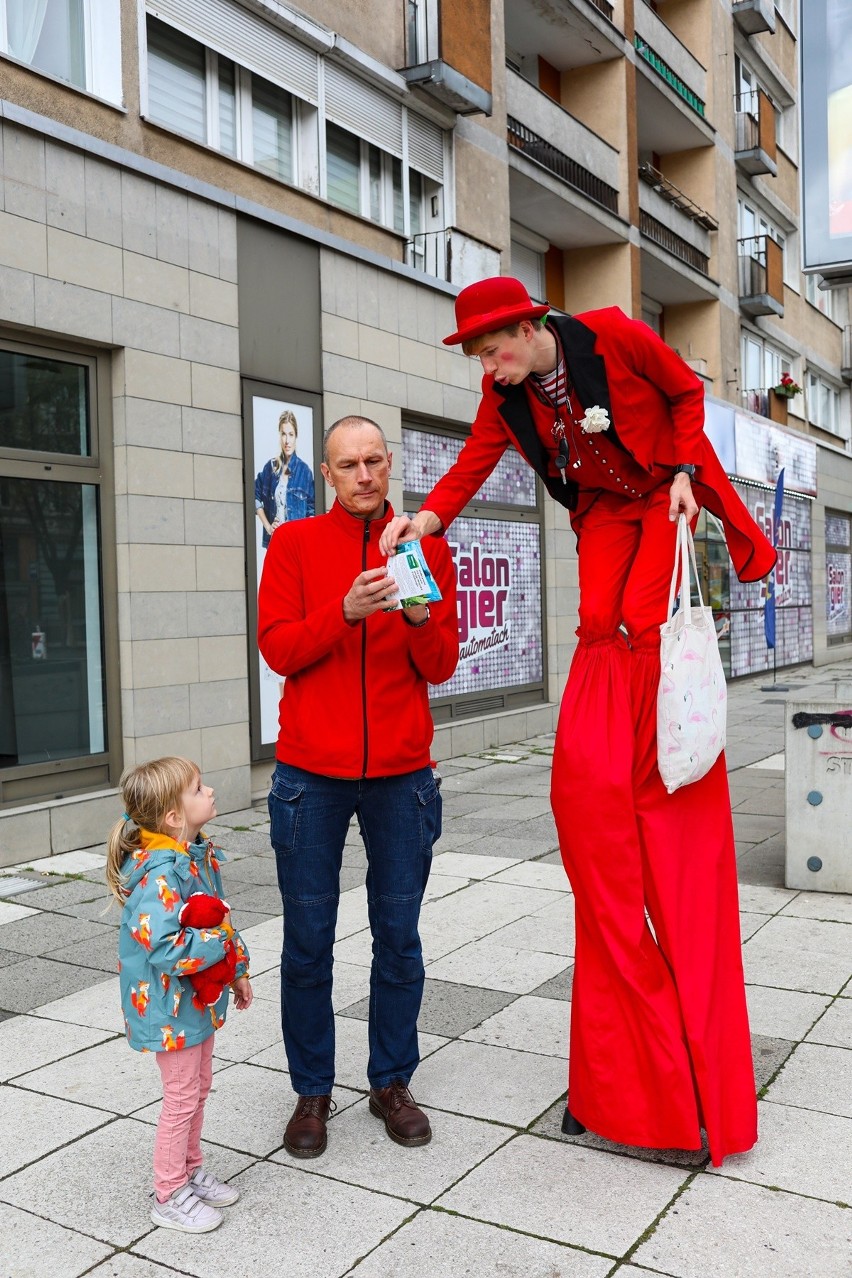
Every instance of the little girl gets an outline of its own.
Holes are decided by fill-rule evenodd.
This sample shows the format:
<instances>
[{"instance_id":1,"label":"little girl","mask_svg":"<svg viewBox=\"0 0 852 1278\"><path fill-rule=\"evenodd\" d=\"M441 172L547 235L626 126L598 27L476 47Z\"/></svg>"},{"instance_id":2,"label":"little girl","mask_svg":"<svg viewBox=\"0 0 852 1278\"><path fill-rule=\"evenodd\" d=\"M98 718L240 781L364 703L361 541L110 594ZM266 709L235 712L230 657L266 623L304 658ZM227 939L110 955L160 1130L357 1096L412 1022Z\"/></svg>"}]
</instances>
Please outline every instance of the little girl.
<instances>
[{"instance_id":1,"label":"little girl","mask_svg":"<svg viewBox=\"0 0 852 1278\"><path fill-rule=\"evenodd\" d=\"M195 994L187 977L222 960L231 945L238 961L232 986L238 1011L247 1008L252 1000L247 950L226 915L220 926L204 928L182 927L177 916L186 899L198 892L222 898L219 864L224 855L200 833L205 822L217 816L213 790L203 784L197 765L183 758L167 756L126 771L119 782L126 812L108 837L107 884L123 908L119 936L119 966L122 1004L128 1043L139 1052L155 1052L163 1083L163 1103L156 1134L153 1162L155 1199L150 1218L156 1225L191 1233L211 1231L223 1221L218 1208L236 1203L240 1193L202 1169L201 1134L205 1101L211 1086L214 1033L224 1023L228 1000L227 985L214 1006L208 1006Z\"/></svg>"}]
</instances>

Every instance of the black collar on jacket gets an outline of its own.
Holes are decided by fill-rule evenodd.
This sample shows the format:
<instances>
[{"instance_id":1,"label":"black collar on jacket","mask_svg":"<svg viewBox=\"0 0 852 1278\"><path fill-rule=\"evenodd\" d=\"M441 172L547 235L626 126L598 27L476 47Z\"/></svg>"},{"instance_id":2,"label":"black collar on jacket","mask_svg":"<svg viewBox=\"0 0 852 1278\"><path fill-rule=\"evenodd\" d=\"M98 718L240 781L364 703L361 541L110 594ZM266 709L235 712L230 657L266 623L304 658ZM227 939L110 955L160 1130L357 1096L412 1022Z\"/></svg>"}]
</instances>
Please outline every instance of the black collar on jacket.
<instances>
[{"instance_id":1,"label":"black collar on jacket","mask_svg":"<svg viewBox=\"0 0 852 1278\"><path fill-rule=\"evenodd\" d=\"M557 331L562 345L569 377L582 408L598 406L606 409L612 422L611 404L604 359L594 351L597 334L572 316L551 316L547 326ZM494 381L493 390L504 399L499 411L516 440L520 451L542 480L551 496L561 504L573 510L578 500L578 485L566 476L567 482L549 475L547 453L537 433L529 406L525 384L503 386ZM620 446L613 422L608 434Z\"/></svg>"}]
</instances>

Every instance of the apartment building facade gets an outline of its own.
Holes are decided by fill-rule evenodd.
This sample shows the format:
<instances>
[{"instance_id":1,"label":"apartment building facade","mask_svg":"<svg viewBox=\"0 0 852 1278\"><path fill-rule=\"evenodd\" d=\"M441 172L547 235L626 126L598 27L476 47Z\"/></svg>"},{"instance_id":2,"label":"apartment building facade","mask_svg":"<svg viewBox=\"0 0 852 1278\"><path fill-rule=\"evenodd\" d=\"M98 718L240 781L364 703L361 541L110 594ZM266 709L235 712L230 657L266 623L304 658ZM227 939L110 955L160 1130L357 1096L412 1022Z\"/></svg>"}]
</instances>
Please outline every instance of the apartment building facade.
<instances>
[{"instance_id":1,"label":"apartment building facade","mask_svg":"<svg viewBox=\"0 0 852 1278\"><path fill-rule=\"evenodd\" d=\"M265 790L280 679L259 660L252 638L271 476L287 429L305 468L303 514L328 507L318 467L321 430L345 412L363 412L383 425L394 453L393 506L411 510L458 452L477 405L479 366L442 346L458 288L480 276L512 271L555 308L574 311L615 304L652 325L706 380L709 430L751 509L767 520L779 467L786 468L779 577L779 663L852 653L849 601L852 502L847 291L824 293L798 271L797 40L793 5L693 0L608 4L606 0L363 0L353 5L266 0L0 0L0 529L0 862L99 843L114 814L120 768L164 751L190 755L216 786L222 810L240 810ZM573 538L566 519L511 453L450 531L459 578L461 662L453 681L435 690L436 755L497 746L551 727L573 647L577 597ZM765 665L760 593L737 588L714 528L702 528L700 544L731 674ZM773 390L787 373L803 390L790 399Z\"/></svg>"}]
</instances>

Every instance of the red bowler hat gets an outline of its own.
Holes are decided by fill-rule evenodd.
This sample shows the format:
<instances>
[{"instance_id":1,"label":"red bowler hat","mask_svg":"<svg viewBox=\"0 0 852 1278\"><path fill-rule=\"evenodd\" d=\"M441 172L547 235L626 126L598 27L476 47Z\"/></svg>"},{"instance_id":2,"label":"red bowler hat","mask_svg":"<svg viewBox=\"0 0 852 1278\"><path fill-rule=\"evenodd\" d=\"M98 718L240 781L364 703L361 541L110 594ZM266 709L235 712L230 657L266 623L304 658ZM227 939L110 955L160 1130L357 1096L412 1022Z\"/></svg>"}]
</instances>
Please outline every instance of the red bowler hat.
<instances>
[{"instance_id":1,"label":"red bowler hat","mask_svg":"<svg viewBox=\"0 0 852 1278\"><path fill-rule=\"evenodd\" d=\"M546 304L534 304L523 284L516 278L505 276L486 278L468 286L459 293L455 303L455 316L458 330L443 340L443 344L454 345L483 334L501 329L521 321L539 318L548 313L550 307Z\"/></svg>"}]
</instances>

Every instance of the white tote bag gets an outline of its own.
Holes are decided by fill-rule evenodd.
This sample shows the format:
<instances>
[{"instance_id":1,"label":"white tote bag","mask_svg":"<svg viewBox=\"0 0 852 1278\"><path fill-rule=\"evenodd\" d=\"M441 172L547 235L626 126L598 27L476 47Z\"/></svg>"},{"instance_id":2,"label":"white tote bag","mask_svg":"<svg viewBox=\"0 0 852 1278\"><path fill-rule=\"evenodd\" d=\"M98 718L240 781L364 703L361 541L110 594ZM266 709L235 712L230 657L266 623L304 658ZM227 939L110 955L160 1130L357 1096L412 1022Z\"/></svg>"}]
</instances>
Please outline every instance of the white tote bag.
<instances>
[{"instance_id":1,"label":"white tote bag","mask_svg":"<svg viewBox=\"0 0 852 1278\"><path fill-rule=\"evenodd\" d=\"M685 515L681 514L678 520L675 558L668 603L667 620L661 627L661 675L657 706L657 743L659 772L669 793L706 775L726 745L727 690L711 608L704 606L698 577L693 540ZM699 602L697 607L692 605L689 570L691 562ZM673 614L673 608L680 573L679 607Z\"/></svg>"}]
</instances>

